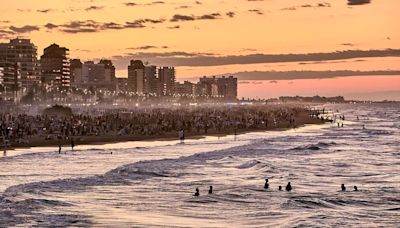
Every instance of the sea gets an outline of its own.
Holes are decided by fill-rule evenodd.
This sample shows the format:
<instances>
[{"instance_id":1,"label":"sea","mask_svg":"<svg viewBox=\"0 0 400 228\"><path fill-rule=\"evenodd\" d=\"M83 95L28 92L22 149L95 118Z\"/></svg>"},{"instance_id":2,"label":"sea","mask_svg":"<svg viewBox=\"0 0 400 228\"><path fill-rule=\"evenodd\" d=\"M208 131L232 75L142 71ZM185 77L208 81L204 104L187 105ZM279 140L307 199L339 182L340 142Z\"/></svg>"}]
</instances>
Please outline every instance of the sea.
<instances>
[{"instance_id":1,"label":"sea","mask_svg":"<svg viewBox=\"0 0 400 228\"><path fill-rule=\"evenodd\" d=\"M343 128L331 123L308 125L291 130L259 132L197 139L162 141L117 143L102 145L78 145L74 151L67 147L63 148L62 154L58 154L58 148L49 147L13 150L0 155L0 227L400 227L400 103L363 103L359 104L348 104L324 105L325 109L331 111L329 115L344 116ZM284 190L289 181L293 190L288 192ZM269 188L264 190L264 182L269 178ZM200 196L194 197L195 188L199 188ZM208 194L209 186L213 186L213 194ZM346 191L341 191L341 184L346 185ZM278 191L278 186L283 186L283 191ZM358 191L353 191L354 186L358 186Z\"/></svg>"}]
</instances>

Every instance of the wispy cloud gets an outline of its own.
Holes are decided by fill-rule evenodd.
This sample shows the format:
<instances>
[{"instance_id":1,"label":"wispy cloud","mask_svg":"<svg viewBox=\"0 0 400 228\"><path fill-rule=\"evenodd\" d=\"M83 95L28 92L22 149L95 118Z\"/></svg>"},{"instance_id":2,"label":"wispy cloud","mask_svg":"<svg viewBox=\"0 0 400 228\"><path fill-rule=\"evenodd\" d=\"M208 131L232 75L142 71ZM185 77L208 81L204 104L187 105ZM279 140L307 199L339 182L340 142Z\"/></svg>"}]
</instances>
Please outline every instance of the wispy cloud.
<instances>
[{"instance_id":1,"label":"wispy cloud","mask_svg":"<svg viewBox=\"0 0 400 228\"><path fill-rule=\"evenodd\" d=\"M246 71L233 73L229 73L229 75L234 75L240 80L254 80L259 81L266 80L271 82L269 83L276 83L280 80L287 80L310 79L320 79L327 78L344 77L355 76L388 75L399 75L400 71L359 71L343 70L338 71Z\"/></svg>"},{"instance_id":2,"label":"wispy cloud","mask_svg":"<svg viewBox=\"0 0 400 228\"><path fill-rule=\"evenodd\" d=\"M14 32L19 33L28 33L34 31L38 31L41 29L38 26L27 25L20 27L10 26L9 29Z\"/></svg>"},{"instance_id":3,"label":"wispy cloud","mask_svg":"<svg viewBox=\"0 0 400 228\"><path fill-rule=\"evenodd\" d=\"M324 53L292 54L260 54L238 55L230 55L222 56L211 53L198 53L178 52L156 53L129 53L124 56L119 56L115 58L118 61L125 64L131 59L142 59L156 65L187 66L214 66L236 64L276 63L283 62L307 62L324 61L341 60L355 58L382 57L393 56L400 56L400 49L387 49L385 50L368 50L364 51L360 50L352 50Z\"/></svg>"},{"instance_id":4,"label":"wispy cloud","mask_svg":"<svg viewBox=\"0 0 400 228\"><path fill-rule=\"evenodd\" d=\"M372 1L368 0L348 0L348 5L361 5L368 4Z\"/></svg>"},{"instance_id":5,"label":"wispy cloud","mask_svg":"<svg viewBox=\"0 0 400 228\"><path fill-rule=\"evenodd\" d=\"M280 9L286 11L284 10L292 11L296 10L300 8L322 8L331 7L331 4L327 2L321 2L319 3L318 3L314 5L310 4L306 4L295 6L293 6L287 7Z\"/></svg>"}]
</instances>

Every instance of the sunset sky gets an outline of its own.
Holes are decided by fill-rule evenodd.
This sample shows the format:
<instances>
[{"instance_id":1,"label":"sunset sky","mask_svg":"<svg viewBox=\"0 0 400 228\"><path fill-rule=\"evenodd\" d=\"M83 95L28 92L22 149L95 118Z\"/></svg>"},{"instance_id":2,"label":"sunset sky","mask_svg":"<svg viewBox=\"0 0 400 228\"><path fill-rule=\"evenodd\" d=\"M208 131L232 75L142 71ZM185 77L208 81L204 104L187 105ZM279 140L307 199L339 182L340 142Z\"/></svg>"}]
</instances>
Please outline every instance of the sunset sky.
<instances>
[{"instance_id":1,"label":"sunset sky","mask_svg":"<svg viewBox=\"0 0 400 228\"><path fill-rule=\"evenodd\" d=\"M143 59L151 64L176 66L178 78L251 71L336 70L400 70L400 37L399 20L400 4L398 0L343 0L220 0L177 1L117 0L38 0L34 1L18 0L0 0L0 43L17 36L30 38L38 47L40 56L45 47L54 42L70 49L70 57L85 60L105 58L112 59L117 68L117 76L127 77L127 64L130 59ZM326 85L350 83L336 94L357 98L353 93L364 94L371 93L371 99L375 99L372 94L387 92L386 98L400 99L400 76L377 76L373 77L359 76L352 80L343 78L325 79L313 79L313 94L328 94ZM248 84L241 84L239 95L250 97L278 96L290 88L292 93L302 95L311 92L300 78L289 83L270 83L266 81L256 85L265 85L256 94ZM349 59L339 55L328 61L316 55L313 61L303 60L301 55L297 61L271 62L265 55L277 55L317 53L332 53L347 50L362 50L369 54L368 50L379 50L383 51L368 58L352 54ZM270 85L279 86L275 93L263 93L262 90L274 91ZM390 48L398 51L386 51Z\"/></svg>"}]
</instances>

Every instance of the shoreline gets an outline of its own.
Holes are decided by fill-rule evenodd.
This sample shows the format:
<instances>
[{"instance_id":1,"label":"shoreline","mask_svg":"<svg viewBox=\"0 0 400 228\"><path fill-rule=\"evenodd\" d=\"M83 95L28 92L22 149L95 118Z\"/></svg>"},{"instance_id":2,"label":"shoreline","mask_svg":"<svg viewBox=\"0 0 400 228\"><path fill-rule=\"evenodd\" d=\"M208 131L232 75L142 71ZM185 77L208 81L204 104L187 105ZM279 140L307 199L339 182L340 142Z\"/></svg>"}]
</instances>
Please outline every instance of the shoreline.
<instances>
[{"instance_id":1,"label":"shoreline","mask_svg":"<svg viewBox=\"0 0 400 228\"><path fill-rule=\"evenodd\" d=\"M162 141L179 140L178 132L170 132L165 134L151 135L112 135L90 136L73 136L75 147L79 147L81 145L101 145L113 143L117 143L135 141ZM27 149L37 147L59 147L60 141L56 140L47 140L43 137L33 137L29 139L29 143L16 143L13 145L6 148L11 151L17 149ZM189 132L185 132L185 139L201 139L210 136L221 137L229 135L235 135L234 129L227 129L219 132L215 129L209 129L206 135L203 129L199 132L193 131ZM270 126L267 128L236 129L236 135L239 135L251 132L274 131L284 131L292 128L288 122L278 124L277 126ZM324 124L326 121L311 117L302 112L301 115L296 117L296 128L301 127L307 124ZM61 141L62 147L71 147L71 137Z\"/></svg>"}]
</instances>

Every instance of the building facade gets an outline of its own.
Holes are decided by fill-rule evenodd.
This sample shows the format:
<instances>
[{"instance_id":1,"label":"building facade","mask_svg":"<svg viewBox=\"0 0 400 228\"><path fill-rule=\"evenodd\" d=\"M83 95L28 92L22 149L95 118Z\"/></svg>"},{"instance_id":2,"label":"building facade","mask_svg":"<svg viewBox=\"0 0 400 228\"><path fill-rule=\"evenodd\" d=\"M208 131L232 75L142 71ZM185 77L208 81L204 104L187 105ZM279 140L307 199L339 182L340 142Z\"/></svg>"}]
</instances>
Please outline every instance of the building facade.
<instances>
[{"instance_id":1,"label":"building facade","mask_svg":"<svg viewBox=\"0 0 400 228\"><path fill-rule=\"evenodd\" d=\"M82 74L82 67L83 65L80 59L72 59L70 62L70 76L71 86L76 87L81 87L79 86L83 83Z\"/></svg>"},{"instance_id":2,"label":"building facade","mask_svg":"<svg viewBox=\"0 0 400 228\"><path fill-rule=\"evenodd\" d=\"M196 93L199 96L212 97L216 98L235 99L237 98L237 79L232 76L226 77L225 76L219 77L207 77L203 76L205 77L201 78L197 84Z\"/></svg>"},{"instance_id":3,"label":"building facade","mask_svg":"<svg viewBox=\"0 0 400 228\"><path fill-rule=\"evenodd\" d=\"M128 85L129 91L133 92L137 94L143 94L145 91L145 67L142 61L138 60L131 60L129 65L128 68Z\"/></svg>"},{"instance_id":4,"label":"building facade","mask_svg":"<svg viewBox=\"0 0 400 228\"><path fill-rule=\"evenodd\" d=\"M0 43L0 66L2 70L3 85L5 92L3 93L7 96L12 96L15 101L24 93L31 89L36 88L41 84L40 67L39 61L37 59L37 47L28 39L21 39L17 38L12 40L8 43Z\"/></svg>"},{"instance_id":5,"label":"building facade","mask_svg":"<svg viewBox=\"0 0 400 228\"><path fill-rule=\"evenodd\" d=\"M104 81L110 86L107 87L115 89L116 83L116 79L115 66L113 65L111 60L103 59L102 58L98 64L102 64L104 65L105 73Z\"/></svg>"},{"instance_id":6,"label":"building facade","mask_svg":"<svg viewBox=\"0 0 400 228\"><path fill-rule=\"evenodd\" d=\"M92 61L87 61L83 63L78 59L73 59L70 64L71 80L71 85L74 87L86 89L92 88L95 89L101 89L116 90L116 83L115 68L111 60L101 59L98 64Z\"/></svg>"},{"instance_id":7,"label":"building facade","mask_svg":"<svg viewBox=\"0 0 400 228\"><path fill-rule=\"evenodd\" d=\"M21 39L17 38L10 41L8 45L7 56L7 61L14 65L14 80L16 80L16 88L22 90L23 93L33 88L37 87L41 84L40 67L39 61L37 59L37 47L28 39Z\"/></svg>"},{"instance_id":8,"label":"building facade","mask_svg":"<svg viewBox=\"0 0 400 228\"><path fill-rule=\"evenodd\" d=\"M42 83L48 86L55 88L63 89L67 89L71 86L70 75L70 62L68 57L69 51L66 47L61 47L57 44L53 44L48 47L44 49L44 53L41 57L40 61L41 65L41 79Z\"/></svg>"},{"instance_id":9,"label":"building facade","mask_svg":"<svg viewBox=\"0 0 400 228\"><path fill-rule=\"evenodd\" d=\"M188 81L184 81L183 83L176 82L175 85L175 95L183 96L188 97L197 95L196 94L196 84Z\"/></svg>"},{"instance_id":10,"label":"building facade","mask_svg":"<svg viewBox=\"0 0 400 228\"><path fill-rule=\"evenodd\" d=\"M172 96L175 92L175 71L174 67L161 67L158 69L159 87L159 94L163 96Z\"/></svg>"}]
</instances>

